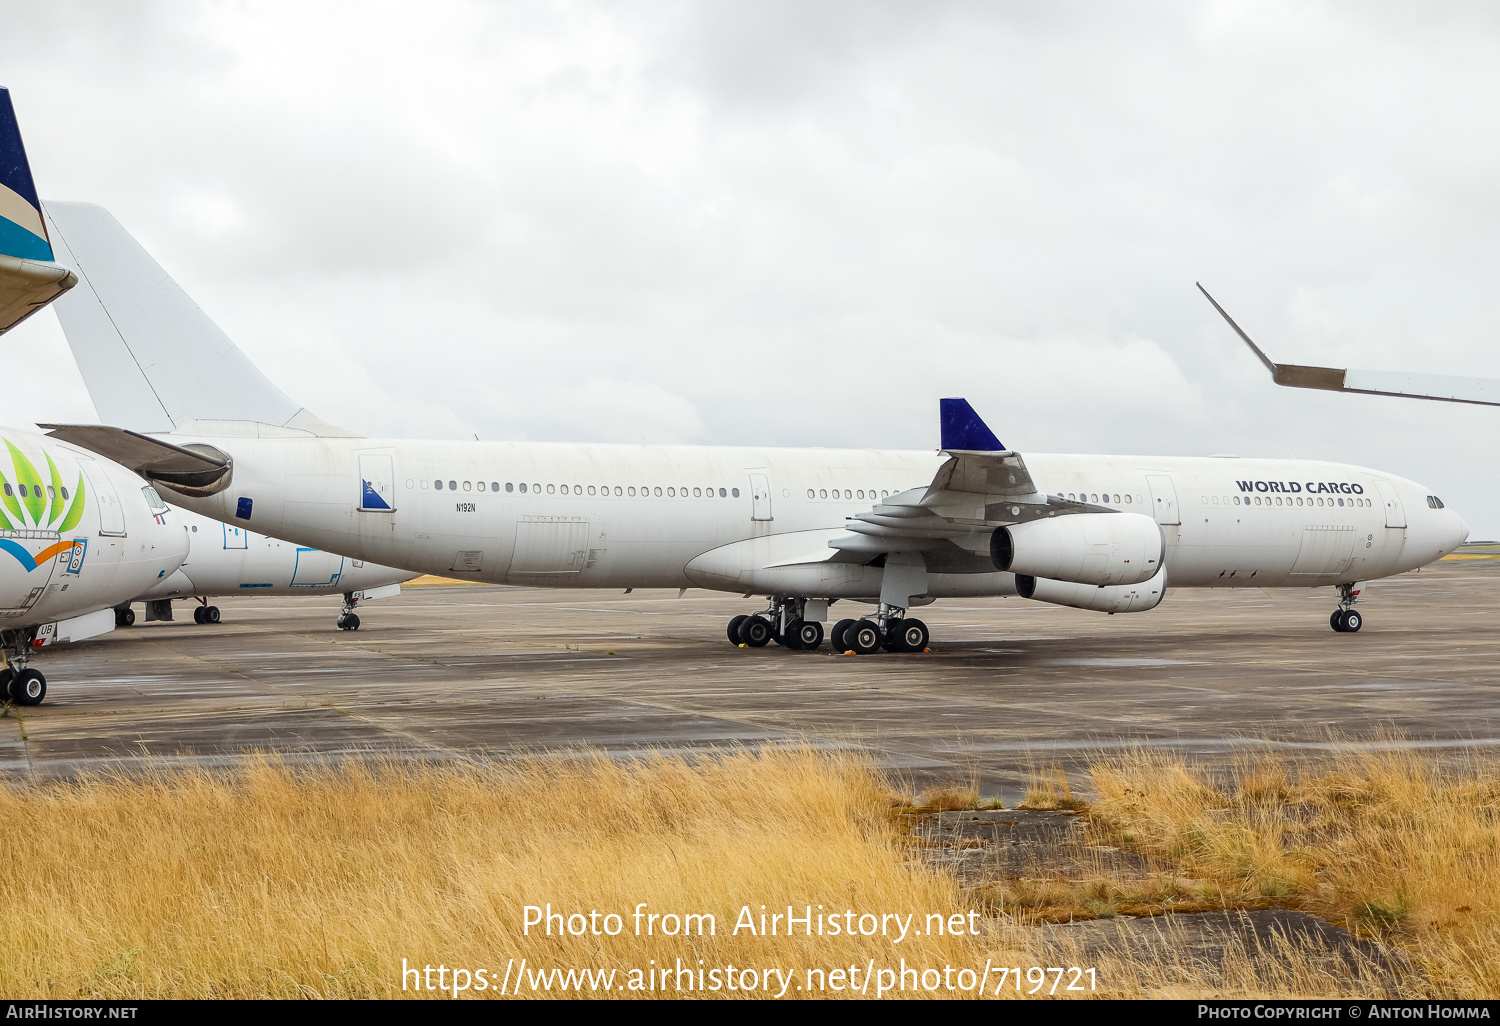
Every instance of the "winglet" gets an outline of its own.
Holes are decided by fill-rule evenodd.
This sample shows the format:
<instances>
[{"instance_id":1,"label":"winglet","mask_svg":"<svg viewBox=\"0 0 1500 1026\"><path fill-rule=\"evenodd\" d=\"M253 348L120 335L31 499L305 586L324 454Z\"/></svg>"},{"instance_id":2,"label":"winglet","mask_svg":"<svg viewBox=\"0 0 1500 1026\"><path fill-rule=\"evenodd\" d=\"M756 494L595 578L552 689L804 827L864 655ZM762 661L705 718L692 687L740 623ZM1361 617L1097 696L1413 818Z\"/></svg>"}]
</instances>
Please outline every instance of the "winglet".
<instances>
[{"instance_id":1,"label":"winglet","mask_svg":"<svg viewBox=\"0 0 1500 1026\"><path fill-rule=\"evenodd\" d=\"M1270 372L1275 383L1286 386L1337 391L1346 391L1345 379L1347 371L1342 369L1274 363L1250 338L1199 282L1195 284L1229 325Z\"/></svg>"},{"instance_id":2,"label":"winglet","mask_svg":"<svg viewBox=\"0 0 1500 1026\"><path fill-rule=\"evenodd\" d=\"M0 88L0 254L30 260L52 262L54 258L41 213L40 205L8 89Z\"/></svg>"},{"instance_id":3,"label":"winglet","mask_svg":"<svg viewBox=\"0 0 1500 1026\"><path fill-rule=\"evenodd\" d=\"M989 452L1004 451L1005 447L964 398L942 398L940 404L941 448L946 451L964 451Z\"/></svg>"}]
</instances>

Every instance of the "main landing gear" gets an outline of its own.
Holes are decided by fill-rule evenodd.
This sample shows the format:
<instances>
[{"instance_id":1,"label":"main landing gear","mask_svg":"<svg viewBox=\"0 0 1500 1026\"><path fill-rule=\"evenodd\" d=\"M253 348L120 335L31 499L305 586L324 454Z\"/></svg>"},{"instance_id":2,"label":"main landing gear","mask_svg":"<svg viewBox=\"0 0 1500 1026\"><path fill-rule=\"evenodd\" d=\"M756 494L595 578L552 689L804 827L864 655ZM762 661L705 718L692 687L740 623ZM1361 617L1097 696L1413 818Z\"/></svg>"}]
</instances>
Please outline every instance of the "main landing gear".
<instances>
[{"instance_id":1,"label":"main landing gear","mask_svg":"<svg viewBox=\"0 0 1500 1026\"><path fill-rule=\"evenodd\" d=\"M198 598L200 605L194 609L193 619L196 624L202 625L219 623L221 619L220 611L217 606L208 605L206 598Z\"/></svg>"},{"instance_id":2,"label":"main landing gear","mask_svg":"<svg viewBox=\"0 0 1500 1026\"><path fill-rule=\"evenodd\" d=\"M47 688L45 677L38 671L27 667L34 630L0 631L0 645L4 650L6 666L0 670L0 698L21 706L39 706L45 697Z\"/></svg>"},{"instance_id":3,"label":"main landing gear","mask_svg":"<svg viewBox=\"0 0 1500 1026\"><path fill-rule=\"evenodd\" d=\"M930 635L927 627L920 619L904 617L905 610L882 605L874 617L857 620L847 619L837 622L831 633L831 639L836 651L870 654L882 649L889 652L923 652L927 647Z\"/></svg>"},{"instance_id":4,"label":"main landing gear","mask_svg":"<svg viewBox=\"0 0 1500 1026\"><path fill-rule=\"evenodd\" d=\"M116 628L123 628L133 626L136 620L136 615L128 602L114 608Z\"/></svg>"},{"instance_id":5,"label":"main landing gear","mask_svg":"<svg viewBox=\"0 0 1500 1026\"><path fill-rule=\"evenodd\" d=\"M804 618L806 599L773 598L766 610L749 615L737 615L728 624L727 635L732 644L759 648L773 642L794 650L817 650L825 638L822 623ZM882 606L872 618L838 620L829 635L834 651L868 654L881 650L893 652L920 652L926 649L929 639L928 629L921 620L903 617L905 610Z\"/></svg>"},{"instance_id":6,"label":"main landing gear","mask_svg":"<svg viewBox=\"0 0 1500 1026\"><path fill-rule=\"evenodd\" d=\"M344 592L342 609L336 620L336 626L339 630L354 631L358 630L360 625L360 619L354 611L358 601L353 592Z\"/></svg>"},{"instance_id":7,"label":"main landing gear","mask_svg":"<svg viewBox=\"0 0 1500 1026\"><path fill-rule=\"evenodd\" d=\"M773 641L782 646L794 650L813 651L821 647L824 639L823 623L813 620L804 620L806 599L773 598L767 609L752 615L740 615L732 618L728 625L727 634L731 643L756 648L763 647Z\"/></svg>"},{"instance_id":8,"label":"main landing gear","mask_svg":"<svg viewBox=\"0 0 1500 1026\"><path fill-rule=\"evenodd\" d=\"M1334 611L1330 618L1330 625L1335 632L1346 633L1358 632L1362 625L1362 615L1353 608L1362 588L1362 583L1344 584L1339 586L1339 608Z\"/></svg>"}]
</instances>

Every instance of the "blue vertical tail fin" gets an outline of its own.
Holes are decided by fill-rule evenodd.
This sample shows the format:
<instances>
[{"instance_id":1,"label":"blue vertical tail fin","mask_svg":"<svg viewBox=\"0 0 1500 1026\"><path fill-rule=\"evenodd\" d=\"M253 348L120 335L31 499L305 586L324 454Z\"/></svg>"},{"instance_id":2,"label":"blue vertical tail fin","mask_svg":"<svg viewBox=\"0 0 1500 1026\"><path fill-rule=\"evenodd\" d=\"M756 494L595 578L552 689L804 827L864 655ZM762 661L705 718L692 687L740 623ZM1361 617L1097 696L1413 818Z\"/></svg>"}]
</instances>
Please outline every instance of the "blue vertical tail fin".
<instances>
[{"instance_id":1,"label":"blue vertical tail fin","mask_svg":"<svg viewBox=\"0 0 1500 1026\"><path fill-rule=\"evenodd\" d=\"M43 220L40 205L10 95L8 89L0 88L0 254L24 259L52 262L54 257Z\"/></svg>"},{"instance_id":2,"label":"blue vertical tail fin","mask_svg":"<svg viewBox=\"0 0 1500 1026\"><path fill-rule=\"evenodd\" d=\"M946 451L956 451L993 452L1004 451L1005 447L964 398L942 398L940 405L941 448Z\"/></svg>"},{"instance_id":3,"label":"blue vertical tail fin","mask_svg":"<svg viewBox=\"0 0 1500 1026\"><path fill-rule=\"evenodd\" d=\"M57 266L9 93L0 87L0 334L4 333L51 302L77 282L76 276L66 268Z\"/></svg>"}]
</instances>

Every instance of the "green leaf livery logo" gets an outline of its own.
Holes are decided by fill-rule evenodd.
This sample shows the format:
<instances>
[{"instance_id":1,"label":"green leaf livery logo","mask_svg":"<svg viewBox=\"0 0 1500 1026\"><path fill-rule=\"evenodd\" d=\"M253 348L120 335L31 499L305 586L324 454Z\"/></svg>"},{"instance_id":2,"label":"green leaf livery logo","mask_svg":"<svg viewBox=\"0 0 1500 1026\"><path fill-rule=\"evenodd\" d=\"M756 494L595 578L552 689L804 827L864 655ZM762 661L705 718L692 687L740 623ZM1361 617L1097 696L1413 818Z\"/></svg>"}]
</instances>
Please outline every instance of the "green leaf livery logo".
<instances>
[{"instance_id":1,"label":"green leaf livery logo","mask_svg":"<svg viewBox=\"0 0 1500 1026\"><path fill-rule=\"evenodd\" d=\"M11 461L11 475L7 476L0 461L0 531L44 531L62 534L72 531L81 520L86 504L85 480L81 472L73 489L67 488L51 455L43 451L47 473L46 482L33 462L9 440L4 439ZM73 541L61 542L34 555L25 547L8 538L0 538L0 549L14 557L28 573L71 545Z\"/></svg>"}]
</instances>

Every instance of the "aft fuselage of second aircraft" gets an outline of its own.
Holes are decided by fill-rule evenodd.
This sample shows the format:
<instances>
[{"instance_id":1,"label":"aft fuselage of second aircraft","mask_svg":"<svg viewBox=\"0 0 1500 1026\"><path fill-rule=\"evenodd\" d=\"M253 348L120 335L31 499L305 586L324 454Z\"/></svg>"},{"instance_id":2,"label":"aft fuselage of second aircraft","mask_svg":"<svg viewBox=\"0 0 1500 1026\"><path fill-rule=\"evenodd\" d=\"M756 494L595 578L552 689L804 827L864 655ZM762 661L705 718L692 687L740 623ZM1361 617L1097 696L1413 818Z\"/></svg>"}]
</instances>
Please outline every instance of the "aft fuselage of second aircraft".
<instances>
[{"instance_id":1,"label":"aft fuselage of second aircraft","mask_svg":"<svg viewBox=\"0 0 1500 1026\"><path fill-rule=\"evenodd\" d=\"M946 457L934 452L501 442L443 442L302 437L195 437L232 455L234 476L226 490L206 497L174 496L173 501L225 522L358 558L419 571L498 583L588 587L715 587L725 590L776 590L759 577L748 542L775 539L784 562L826 559L854 516L928 486ZM1363 467L1304 460L1027 454L1025 461L1039 491L1089 506L1151 516L1163 529L1166 567L1174 587L1317 586L1383 577L1424 565L1453 550L1467 535L1465 524L1417 483ZM1012 593L1012 577L979 560L980 544L967 566L929 562L928 596ZM856 565L849 572L820 578L819 597L869 597L880 587Z\"/></svg>"}]
</instances>

